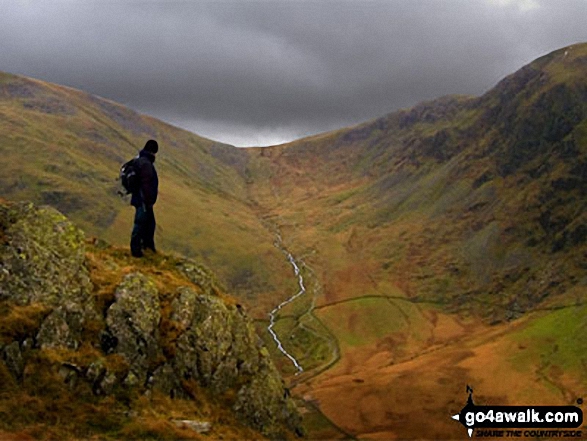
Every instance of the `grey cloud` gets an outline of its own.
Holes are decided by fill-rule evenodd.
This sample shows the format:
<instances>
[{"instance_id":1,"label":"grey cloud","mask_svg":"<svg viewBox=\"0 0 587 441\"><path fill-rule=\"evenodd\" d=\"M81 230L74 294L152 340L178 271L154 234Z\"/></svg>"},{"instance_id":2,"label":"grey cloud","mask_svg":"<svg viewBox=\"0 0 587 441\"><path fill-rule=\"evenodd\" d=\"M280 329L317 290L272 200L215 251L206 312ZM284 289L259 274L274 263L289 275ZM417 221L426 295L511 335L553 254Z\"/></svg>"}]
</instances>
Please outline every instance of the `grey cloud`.
<instances>
[{"instance_id":1,"label":"grey cloud","mask_svg":"<svg viewBox=\"0 0 587 441\"><path fill-rule=\"evenodd\" d=\"M481 94L505 76L540 55L569 44L587 40L583 22L587 12L586 0L488 0L292 1L202 2L146 1L14 2L0 0L3 12L0 16L0 70L23 74L76 87L114 100L214 139L243 145L284 140L364 121L402 107L450 93Z\"/></svg>"}]
</instances>

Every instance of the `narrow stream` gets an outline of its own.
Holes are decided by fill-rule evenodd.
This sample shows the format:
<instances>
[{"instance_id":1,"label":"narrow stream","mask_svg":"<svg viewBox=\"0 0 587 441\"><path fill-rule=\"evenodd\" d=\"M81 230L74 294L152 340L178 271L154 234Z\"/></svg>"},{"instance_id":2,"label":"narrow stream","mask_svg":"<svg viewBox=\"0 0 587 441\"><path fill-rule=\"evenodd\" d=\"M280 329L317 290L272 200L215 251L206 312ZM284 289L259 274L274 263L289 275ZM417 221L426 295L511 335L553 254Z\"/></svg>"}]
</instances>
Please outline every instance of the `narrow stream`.
<instances>
[{"instance_id":1,"label":"narrow stream","mask_svg":"<svg viewBox=\"0 0 587 441\"><path fill-rule=\"evenodd\" d=\"M277 239L274 245L286 255L289 262L293 267L295 275L298 279L298 283L300 290L294 295L277 306L269 313L270 319L270 324L267 328L277 345L277 347L286 357L290 359L298 371L296 374L297 375L304 371L302 367L294 357L285 350L282 343L273 328L275 324L276 316L281 309L305 293L306 289L304 285L304 281L299 268L294 258L285 248L282 241L281 235L277 232Z\"/></svg>"}]
</instances>

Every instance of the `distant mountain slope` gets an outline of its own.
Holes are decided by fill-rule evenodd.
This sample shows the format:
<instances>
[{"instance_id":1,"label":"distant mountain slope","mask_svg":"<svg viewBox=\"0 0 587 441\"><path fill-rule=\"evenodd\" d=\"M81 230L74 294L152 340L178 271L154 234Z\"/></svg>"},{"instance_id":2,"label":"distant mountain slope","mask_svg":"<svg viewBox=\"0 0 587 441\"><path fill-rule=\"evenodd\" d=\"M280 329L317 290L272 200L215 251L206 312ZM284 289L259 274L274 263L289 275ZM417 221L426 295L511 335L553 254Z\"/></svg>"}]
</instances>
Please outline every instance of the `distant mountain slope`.
<instances>
[{"instance_id":1,"label":"distant mountain slope","mask_svg":"<svg viewBox=\"0 0 587 441\"><path fill-rule=\"evenodd\" d=\"M256 186L257 198L281 216L283 222L304 231L305 246L317 250L314 263L323 270L327 282L325 298L332 300L353 297L356 293L384 291L391 280L414 297L448 301L454 305L490 304L481 309L497 318L518 314L580 282L587 235L586 219L587 169L587 44L582 44L559 50L539 59L504 80L482 97L449 96L400 111L361 125L271 148L251 151L258 170L271 169ZM357 276L341 285L331 281L342 274Z\"/></svg>"},{"instance_id":2,"label":"distant mountain slope","mask_svg":"<svg viewBox=\"0 0 587 441\"><path fill-rule=\"evenodd\" d=\"M156 164L160 177L160 196L156 208L158 227L156 239L160 248L199 258L215 269L225 284L238 295L246 299L262 299L264 294L269 296L268 304L248 302L265 313L278 299L270 298L290 287L281 274L290 271L281 253L273 247L274 236L259 222L248 201L244 175L246 156L242 150L205 139L152 118L137 113L116 103L69 88L8 74L0 74L0 150L2 157L2 172L0 176L0 195L9 200L26 200L52 205L68 216L88 232L119 244L128 244L134 210L116 194L118 170L121 164L135 155L150 137L157 139L161 145Z\"/></svg>"},{"instance_id":3,"label":"distant mountain slope","mask_svg":"<svg viewBox=\"0 0 587 441\"><path fill-rule=\"evenodd\" d=\"M274 236L266 221L281 225L295 252L313 251L308 260L319 270L324 287L322 302L338 301L368 292L383 293L400 289L412 297L450 303L451 307L478 310L498 320L516 315L578 284L583 270L581 262L587 238L585 204L587 159L586 86L587 45L581 44L550 53L509 76L482 97L449 96L415 106L360 125L270 148L242 150L210 141L92 95L61 86L7 74L0 75L0 143L3 159L0 194L8 199L48 203L61 210L89 232L121 244L127 243L133 212L116 194L115 176L121 163L135 154L147 138L158 138L162 147L157 164L161 177L161 195L157 208L160 246L207 261L230 288L265 313L275 303L275 293L285 298L296 287L282 253L273 246Z\"/></svg>"},{"instance_id":4,"label":"distant mountain slope","mask_svg":"<svg viewBox=\"0 0 587 441\"><path fill-rule=\"evenodd\" d=\"M465 404L465 385L473 385L478 404L575 404L587 385L585 349L587 282L587 43L552 52L509 76L481 97L448 96L359 125L266 149L251 149L248 175L252 177L251 194L279 226L292 254L304 257L307 273L319 281L310 307L289 306L278 323L292 335L287 349L297 357L325 357L300 337L310 324L319 323L330 331L330 349L337 362L319 375L303 375L293 392L310 400L343 432L362 439L461 439L463 428L449 418ZM326 428L316 427L310 437Z\"/></svg>"}]
</instances>

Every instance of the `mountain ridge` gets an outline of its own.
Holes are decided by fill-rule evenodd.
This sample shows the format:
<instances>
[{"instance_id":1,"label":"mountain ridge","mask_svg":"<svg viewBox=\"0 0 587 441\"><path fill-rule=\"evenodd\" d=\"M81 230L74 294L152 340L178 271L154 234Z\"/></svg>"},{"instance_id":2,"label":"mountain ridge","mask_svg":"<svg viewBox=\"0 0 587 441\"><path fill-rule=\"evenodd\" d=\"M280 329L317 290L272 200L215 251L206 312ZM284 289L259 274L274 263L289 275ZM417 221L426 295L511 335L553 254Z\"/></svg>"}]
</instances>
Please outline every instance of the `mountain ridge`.
<instances>
[{"instance_id":1,"label":"mountain ridge","mask_svg":"<svg viewBox=\"0 0 587 441\"><path fill-rule=\"evenodd\" d=\"M583 243L584 228L574 220L566 230L556 231L557 222L550 222L548 213L561 210L560 194L578 193L577 197L584 195L580 175L584 159L571 133L576 126L580 137L584 121L585 84L577 73L570 80L567 74L562 84L554 75L550 75L552 84L546 84L548 71L556 69L561 58L571 66L584 64L586 45L575 45L545 56L503 80L480 98L444 98L419 105L412 109L393 113L340 134L332 134L321 162L314 159L323 146L319 142L309 146L306 140L280 147L274 152L257 151L275 165L273 188L291 176L286 192L295 187L295 170L312 169L311 177L303 176L319 193L342 184L341 178L336 176L342 167L352 171L344 175L355 190L348 190L373 201L367 207L374 207L376 215L364 213L365 223L389 223L405 203L411 203L413 211L423 204L434 208L433 193L420 194L413 188L419 186L428 192L443 192L440 203L449 203L448 208L436 205L439 216L467 194L472 211L488 212L487 196L502 186L535 186L542 173L545 179L535 203L525 205L533 218L528 230L540 227L545 231L523 231L527 241L535 246L541 243L554 250L564 246L565 241L576 244ZM569 159L576 161L568 177L559 177L551 164L551 180L538 168L545 160L550 154L559 168L569 168ZM570 116L553 108L555 102L572 109ZM514 116L521 105L529 107L530 115L520 112L517 123ZM503 187L502 205L512 198ZM548 206L547 201L554 205L548 211L540 213L540 204ZM537 106L528 106L524 100L533 100ZM416 133L404 130L418 125ZM564 89L576 86L576 93ZM495 137L496 132L503 133L499 139ZM456 210L463 211L466 207L457 206ZM434 176L431 183L424 182ZM574 58L569 53L578 52ZM470 196L477 191L478 197ZM341 159L343 149L345 158Z\"/></svg>"}]
</instances>

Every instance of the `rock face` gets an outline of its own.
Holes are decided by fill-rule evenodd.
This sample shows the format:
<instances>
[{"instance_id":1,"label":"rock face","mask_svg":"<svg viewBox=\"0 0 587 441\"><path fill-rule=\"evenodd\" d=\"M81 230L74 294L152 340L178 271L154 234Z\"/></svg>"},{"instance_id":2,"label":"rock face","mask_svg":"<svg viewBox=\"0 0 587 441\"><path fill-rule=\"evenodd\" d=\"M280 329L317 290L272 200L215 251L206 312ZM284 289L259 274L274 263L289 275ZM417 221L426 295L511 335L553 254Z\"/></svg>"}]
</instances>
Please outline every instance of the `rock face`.
<instances>
[{"instance_id":1,"label":"rock face","mask_svg":"<svg viewBox=\"0 0 587 441\"><path fill-rule=\"evenodd\" d=\"M28 308L35 319L25 327L0 328L0 360L18 383L27 375L27 359L36 352L50 350L68 350L72 358L61 363L59 374L65 382L86 381L95 395L109 395L122 388L143 394L162 393L173 398L189 398L195 392L187 386L193 381L213 395L233 396L230 404L233 412L245 423L271 438L284 438L288 432L302 433L300 417L279 375L242 307L229 304L217 296L218 289L208 271L190 260L182 260L175 267L193 284L179 287L163 299L157 288L157 281L139 272L132 272L123 277L115 288L112 302L99 310L95 301L86 261L84 234L59 213L49 208L38 208L30 204L0 204L0 305L3 309ZM92 344L92 357L74 357L82 347ZM169 337L169 328L174 330L173 338Z\"/></svg>"},{"instance_id":2,"label":"rock face","mask_svg":"<svg viewBox=\"0 0 587 441\"><path fill-rule=\"evenodd\" d=\"M84 234L57 211L49 207L37 208L31 204L21 203L7 206L0 204L0 227L4 242L0 250L0 300L8 299L21 305L38 302L53 306L66 306L84 304L91 289L91 285L88 272L84 265L85 259Z\"/></svg>"},{"instance_id":3,"label":"rock face","mask_svg":"<svg viewBox=\"0 0 587 441\"><path fill-rule=\"evenodd\" d=\"M0 205L0 302L22 306L38 305L45 316L38 329L32 329L27 339L21 335L19 340L7 341L8 335L0 340L0 354L15 377L20 378L25 367L23 351L30 348L33 340L39 348L59 347L77 348L81 342L81 332L85 323L96 314L91 295L92 286L85 262L84 234L53 208L37 208L28 202L8 205Z\"/></svg>"},{"instance_id":4,"label":"rock face","mask_svg":"<svg viewBox=\"0 0 587 441\"><path fill-rule=\"evenodd\" d=\"M154 283L138 272L127 276L118 287L115 294L116 301L108 309L106 317L107 333L113 342L111 347L106 347L107 351L114 350L125 358L130 365L127 380L136 383L145 383L148 370L151 364L155 363L161 351L158 344L158 328L161 317L159 300Z\"/></svg>"}]
</instances>

